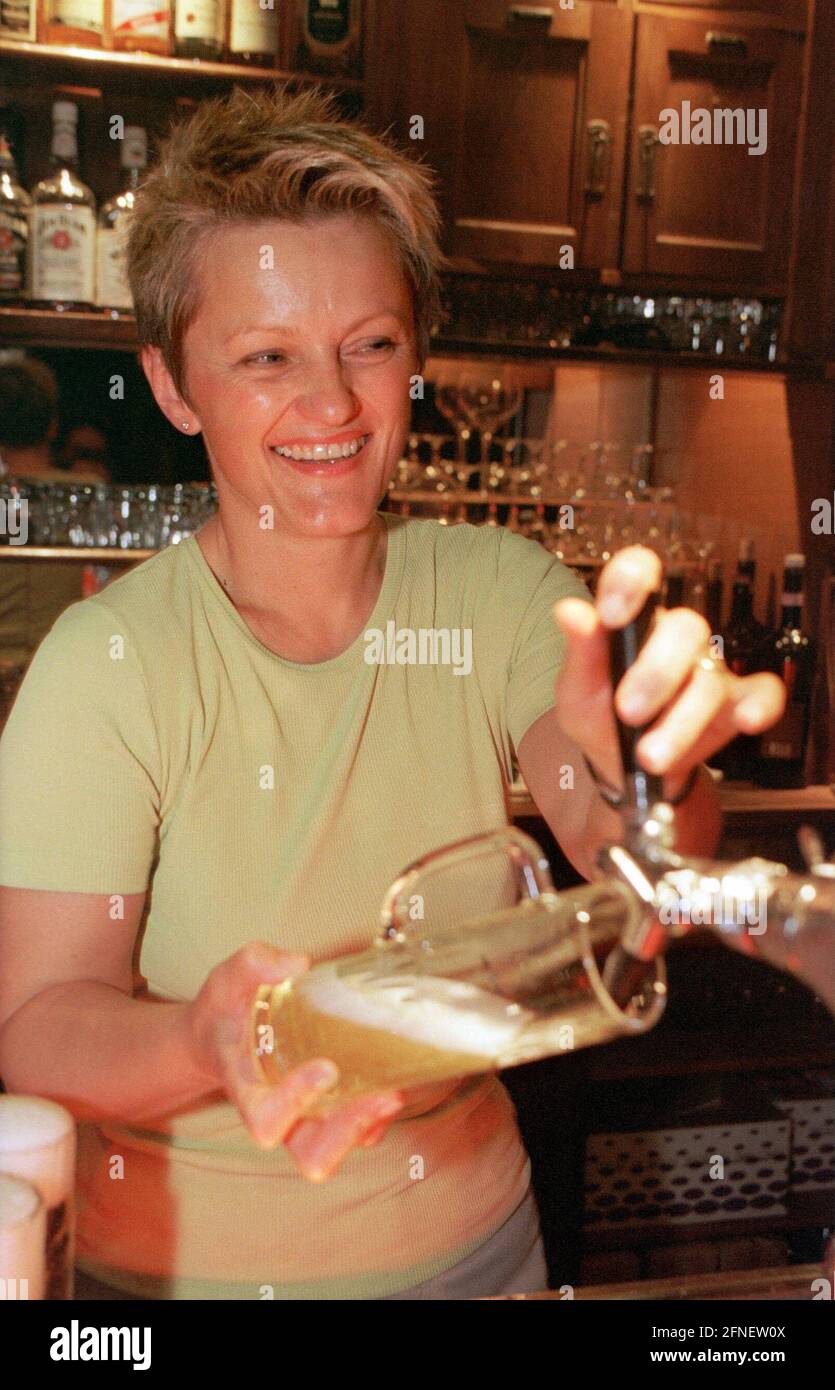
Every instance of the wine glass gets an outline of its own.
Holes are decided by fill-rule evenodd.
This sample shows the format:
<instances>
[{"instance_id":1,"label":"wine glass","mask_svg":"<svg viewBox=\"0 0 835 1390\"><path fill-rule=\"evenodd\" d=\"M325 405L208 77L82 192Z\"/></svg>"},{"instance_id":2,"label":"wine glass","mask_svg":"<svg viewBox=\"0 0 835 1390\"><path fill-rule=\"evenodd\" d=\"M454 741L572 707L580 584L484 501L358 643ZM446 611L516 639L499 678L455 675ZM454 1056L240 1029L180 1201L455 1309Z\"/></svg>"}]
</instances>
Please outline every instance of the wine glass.
<instances>
[{"instance_id":1,"label":"wine glass","mask_svg":"<svg viewBox=\"0 0 835 1390\"><path fill-rule=\"evenodd\" d=\"M522 403L522 390L505 386L500 379L494 378L489 381L464 375L459 381L457 392L458 403L470 426L479 431L481 443L482 486L486 480L490 467L490 450L495 435L499 428L515 416Z\"/></svg>"},{"instance_id":2,"label":"wine glass","mask_svg":"<svg viewBox=\"0 0 835 1390\"><path fill-rule=\"evenodd\" d=\"M457 384L446 383L435 386L435 402L438 409L453 425L457 442L456 449L458 461L462 464L466 463L467 444L471 436L467 416L459 399Z\"/></svg>"}]
</instances>

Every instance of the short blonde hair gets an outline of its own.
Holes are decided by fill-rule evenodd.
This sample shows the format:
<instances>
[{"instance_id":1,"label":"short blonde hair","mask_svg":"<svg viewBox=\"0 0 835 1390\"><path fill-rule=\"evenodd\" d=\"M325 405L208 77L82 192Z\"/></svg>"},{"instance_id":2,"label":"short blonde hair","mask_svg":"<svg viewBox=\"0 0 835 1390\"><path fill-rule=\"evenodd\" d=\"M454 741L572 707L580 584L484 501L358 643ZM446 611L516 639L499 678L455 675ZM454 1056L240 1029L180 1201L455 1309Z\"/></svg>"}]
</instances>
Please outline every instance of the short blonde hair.
<instances>
[{"instance_id":1,"label":"short blonde hair","mask_svg":"<svg viewBox=\"0 0 835 1390\"><path fill-rule=\"evenodd\" d=\"M195 263L206 238L226 225L274 219L300 221L308 217L353 212L371 216L389 238L410 288L415 320L416 344L421 367L428 353L431 327L441 316L439 272L447 263L438 243L440 216L435 198L436 178L432 171L334 110L335 98L317 87L291 96L285 88L247 90L236 86L229 95L202 102L188 119L174 127L163 140L157 161L138 192L128 235L127 266L141 343L159 347L179 393L186 400L183 338L199 307L201 291Z\"/></svg>"}]
</instances>

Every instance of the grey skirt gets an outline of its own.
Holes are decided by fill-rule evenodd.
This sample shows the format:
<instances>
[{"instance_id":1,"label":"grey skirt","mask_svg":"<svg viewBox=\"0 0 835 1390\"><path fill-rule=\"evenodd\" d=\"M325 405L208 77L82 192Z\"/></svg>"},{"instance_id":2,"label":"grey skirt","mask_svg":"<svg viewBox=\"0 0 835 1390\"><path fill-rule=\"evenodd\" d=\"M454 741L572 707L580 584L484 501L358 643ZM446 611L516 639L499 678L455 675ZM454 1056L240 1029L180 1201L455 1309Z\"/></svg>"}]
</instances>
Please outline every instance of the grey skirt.
<instances>
[{"instance_id":1,"label":"grey skirt","mask_svg":"<svg viewBox=\"0 0 835 1390\"><path fill-rule=\"evenodd\" d=\"M459 1300L503 1294L543 1291L547 1289L547 1269L537 1207L533 1189L529 1187L519 1206L490 1239L462 1261L436 1277L409 1290L387 1296L387 1300Z\"/></svg>"}]
</instances>

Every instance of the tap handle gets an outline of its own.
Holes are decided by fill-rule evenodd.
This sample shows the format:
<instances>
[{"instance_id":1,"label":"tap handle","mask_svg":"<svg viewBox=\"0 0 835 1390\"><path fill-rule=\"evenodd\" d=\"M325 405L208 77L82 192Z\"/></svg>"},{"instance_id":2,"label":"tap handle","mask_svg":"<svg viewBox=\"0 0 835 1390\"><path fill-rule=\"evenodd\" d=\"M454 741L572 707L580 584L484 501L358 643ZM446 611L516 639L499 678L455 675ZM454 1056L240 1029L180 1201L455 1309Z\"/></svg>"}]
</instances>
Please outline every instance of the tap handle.
<instances>
[{"instance_id":1,"label":"tap handle","mask_svg":"<svg viewBox=\"0 0 835 1390\"><path fill-rule=\"evenodd\" d=\"M647 726L628 725L617 719L618 736L627 796L633 814L639 819L648 812L650 806L663 798L663 778L647 772L638 765L635 752L636 744ZM643 607L633 620L624 627L610 631L610 667L613 692L626 671L635 661L652 625L659 597L657 592L649 595Z\"/></svg>"}]
</instances>

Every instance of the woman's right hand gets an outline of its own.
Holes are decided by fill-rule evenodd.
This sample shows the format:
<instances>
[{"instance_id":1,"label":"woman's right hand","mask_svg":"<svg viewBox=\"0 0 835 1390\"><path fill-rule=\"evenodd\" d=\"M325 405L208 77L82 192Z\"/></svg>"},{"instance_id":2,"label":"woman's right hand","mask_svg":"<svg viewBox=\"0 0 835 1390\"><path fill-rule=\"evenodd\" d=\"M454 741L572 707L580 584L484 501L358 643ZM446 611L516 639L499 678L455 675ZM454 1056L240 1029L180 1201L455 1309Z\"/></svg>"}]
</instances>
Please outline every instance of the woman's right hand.
<instances>
[{"instance_id":1,"label":"woman's right hand","mask_svg":"<svg viewBox=\"0 0 835 1390\"><path fill-rule=\"evenodd\" d=\"M251 942L214 968L186 1013L186 1029L193 1060L199 1071L221 1088L236 1107L253 1140L263 1149L285 1144L303 1177L319 1182L331 1176L351 1148L376 1143L393 1117L404 1107L403 1092L379 1091L338 1104L326 1117L306 1117L307 1108L333 1086L339 1075L336 1065L322 1057L290 1070L279 1084L267 1084L258 1076L250 1045L250 1014L258 986L300 976L311 967L307 955L284 953L262 942Z\"/></svg>"}]
</instances>

